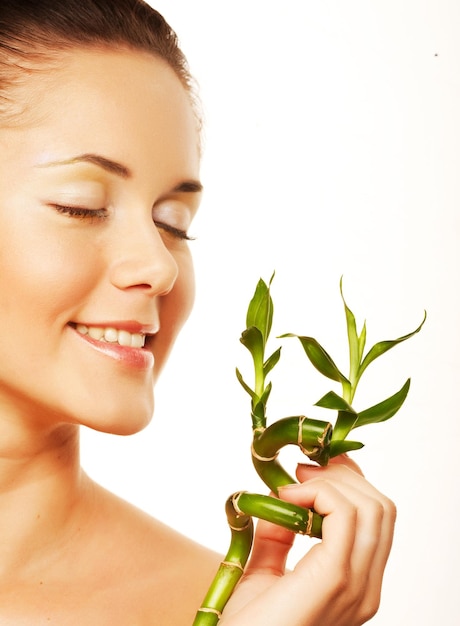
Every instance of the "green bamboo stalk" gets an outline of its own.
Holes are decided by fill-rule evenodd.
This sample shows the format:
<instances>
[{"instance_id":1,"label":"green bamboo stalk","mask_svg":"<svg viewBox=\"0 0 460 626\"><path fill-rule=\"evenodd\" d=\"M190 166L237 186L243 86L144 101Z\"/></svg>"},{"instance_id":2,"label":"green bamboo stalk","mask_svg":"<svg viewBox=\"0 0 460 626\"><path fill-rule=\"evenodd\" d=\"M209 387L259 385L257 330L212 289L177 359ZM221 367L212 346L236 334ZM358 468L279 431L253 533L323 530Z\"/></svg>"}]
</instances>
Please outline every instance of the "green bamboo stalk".
<instances>
[{"instance_id":1,"label":"green bamboo stalk","mask_svg":"<svg viewBox=\"0 0 460 626\"><path fill-rule=\"evenodd\" d=\"M312 510L292 504L270 496L244 492L240 492L234 495L234 506L243 515L254 517L271 522L298 534L307 535L311 537L321 538L322 517Z\"/></svg>"},{"instance_id":2,"label":"green bamboo stalk","mask_svg":"<svg viewBox=\"0 0 460 626\"><path fill-rule=\"evenodd\" d=\"M303 416L293 416L278 420L265 429L255 429L252 448L252 461L257 472L264 482L273 492L277 493L279 487L296 482L285 470L280 464L277 459L279 451L287 445L297 445L306 456L321 465L326 465L329 459L329 450L332 433L332 424Z\"/></svg>"},{"instance_id":3,"label":"green bamboo stalk","mask_svg":"<svg viewBox=\"0 0 460 626\"><path fill-rule=\"evenodd\" d=\"M218 622L222 612L235 587L242 575L252 547L253 537L253 522L251 516L242 512L236 504L237 493L228 498L225 506L228 524L231 532L231 540L229 550L223 560L195 618L192 626L215 626Z\"/></svg>"}]
</instances>

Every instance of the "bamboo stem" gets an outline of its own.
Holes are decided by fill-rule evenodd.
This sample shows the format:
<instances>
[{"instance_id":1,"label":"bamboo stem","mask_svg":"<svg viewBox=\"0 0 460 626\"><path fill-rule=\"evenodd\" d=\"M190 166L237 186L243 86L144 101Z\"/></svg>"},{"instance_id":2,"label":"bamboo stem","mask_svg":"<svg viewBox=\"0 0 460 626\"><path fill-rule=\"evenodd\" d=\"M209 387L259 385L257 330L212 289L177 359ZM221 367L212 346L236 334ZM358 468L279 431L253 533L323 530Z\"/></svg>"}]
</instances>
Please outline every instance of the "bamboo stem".
<instances>
[{"instance_id":1,"label":"bamboo stem","mask_svg":"<svg viewBox=\"0 0 460 626\"><path fill-rule=\"evenodd\" d=\"M322 465L326 465L329 459L329 448L332 435L332 425L328 422L308 418L304 416L294 416L281 419L275 422L266 429L254 431L252 451L252 458L254 466L260 477L271 490L277 493L278 487L296 482L284 469L277 460L280 449L287 445L297 445L306 456Z\"/></svg>"},{"instance_id":2,"label":"bamboo stem","mask_svg":"<svg viewBox=\"0 0 460 626\"><path fill-rule=\"evenodd\" d=\"M240 508L236 504L236 499L241 494L234 494L226 501L226 514L231 533L231 540L228 552L220 565L213 581L193 622L193 626L216 626L223 610L235 587L242 575L252 547L253 535L253 522L251 517L241 512Z\"/></svg>"},{"instance_id":3,"label":"bamboo stem","mask_svg":"<svg viewBox=\"0 0 460 626\"><path fill-rule=\"evenodd\" d=\"M321 538L322 517L311 509L307 509L281 500L275 497L245 492L240 492L234 496L234 506L244 515L254 517L265 520L283 527L295 533Z\"/></svg>"}]
</instances>

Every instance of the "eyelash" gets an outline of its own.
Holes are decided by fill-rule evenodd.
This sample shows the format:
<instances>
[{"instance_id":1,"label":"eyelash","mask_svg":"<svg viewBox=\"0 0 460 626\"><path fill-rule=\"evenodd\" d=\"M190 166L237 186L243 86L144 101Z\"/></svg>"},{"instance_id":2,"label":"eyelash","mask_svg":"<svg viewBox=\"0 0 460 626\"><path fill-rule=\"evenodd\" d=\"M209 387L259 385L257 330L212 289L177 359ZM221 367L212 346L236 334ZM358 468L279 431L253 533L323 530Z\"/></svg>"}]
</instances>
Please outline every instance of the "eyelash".
<instances>
[{"instance_id":1,"label":"eyelash","mask_svg":"<svg viewBox=\"0 0 460 626\"><path fill-rule=\"evenodd\" d=\"M80 207L75 207L53 204L53 208L59 213L73 217L83 219L87 218L92 219L103 219L107 217L107 213L106 209L88 209ZM189 236L186 231L167 224L162 222L154 221L156 227L170 234L176 238L181 240L190 241L194 240L194 238Z\"/></svg>"},{"instance_id":2,"label":"eyelash","mask_svg":"<svg viewBox=\"0 0 460 626\"><path fill-rule=\"evenodd\" d=\"M172 235L178 239L189 241L193 241L195 237L190 237L185 230L180 229L164 223L163 222L155 221L156 227Z\"/></svg>"},{"instance_id":3,"label":"eyelash","mask_svg":"<svg viewBox=\"0 0 460 626\"><path fill-rule=\"evenodd\" d=\"M75 207L67 206L63 205L53 204L53 208L59 213L67 215L71 217L81 218L82 219L86 218L93 219L103 219L107 217L107 213L106 209L88 209L80 207Z\"/></svg>"}]
</instances>

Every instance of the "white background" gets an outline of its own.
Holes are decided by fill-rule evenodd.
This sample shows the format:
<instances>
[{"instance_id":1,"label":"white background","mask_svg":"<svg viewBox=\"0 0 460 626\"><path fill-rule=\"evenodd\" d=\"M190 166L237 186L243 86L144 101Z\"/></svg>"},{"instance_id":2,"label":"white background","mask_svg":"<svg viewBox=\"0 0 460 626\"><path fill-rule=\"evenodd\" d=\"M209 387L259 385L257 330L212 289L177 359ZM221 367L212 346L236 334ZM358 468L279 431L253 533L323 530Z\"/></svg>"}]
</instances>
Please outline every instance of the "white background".
<instances>
[{"instance_id":1,"label":"white background","mask_svg":"<svg viewBox=\"0 0 460 626\"><path fill-rule=\"evenodd\" d=\"M359 432L367 447L354 454L369 479L397 503L399 513L394 547L387 569L381 608L372 625L457 625L460 554L458 526L460 333L459 329L460 69L460 4L455 0L238 0L160 0L154 3L176 29L200 86L206 114L206 145L202 172L206 191L201 212L193 228L198 285L196 306L158 388L155 419L146 431L128 439L87 432L83 433L83 464L90 474L108 487L193 538L223 553L229 538L222 504L230 493L240 489L265 491L249 462L250 435L249 401L233 375L237 365L249 374L249 355L238 342L250 296L260 275L267 280L276 269L273 291L275 310L273 337L286 331L312 335L322 342L344 370L346 366L345 324L338 286L343 273L345 295L360 324L367 318L369 343L402 335L416 327L426 307L429 319L419 336L387 353L364 377L355 407L361 409L390 395L411 375L413 384L405 406L392 421ZM270 411L274 418L299 413L330 419L311 406L332 386L311 368L296 341L283 341L283 360L273 375L274 391ZM297 548L299 554L310 545L305 537Z\"/></svg>"}]
</instances>

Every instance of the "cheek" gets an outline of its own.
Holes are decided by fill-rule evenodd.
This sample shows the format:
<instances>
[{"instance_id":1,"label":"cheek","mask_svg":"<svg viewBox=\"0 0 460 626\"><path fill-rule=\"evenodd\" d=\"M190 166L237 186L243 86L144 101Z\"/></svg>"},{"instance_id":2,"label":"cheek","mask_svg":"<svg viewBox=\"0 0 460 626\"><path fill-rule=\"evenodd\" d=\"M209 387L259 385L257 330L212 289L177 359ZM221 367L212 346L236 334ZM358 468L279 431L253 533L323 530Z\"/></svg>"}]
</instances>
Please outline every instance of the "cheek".
<instances>
[{"instance_id":1,"label":"cheek","mask_svg":"<svg viewBox=\"0 0 460 626\"><path fill-rule=\"evenodd\" d=\"M66 316L69 310L87 289L92 279L94 264L94 256L77 242L72 242L59 237L50 237L49 233L41 232L39 228L25 229L19 233L10 228L4 230L0 238L0 288L2 295L0 302L0 310L5 314L15 315L19 318L30 317L36 322L45 318L52 321Z\"/></svg>"}]
</instances>

